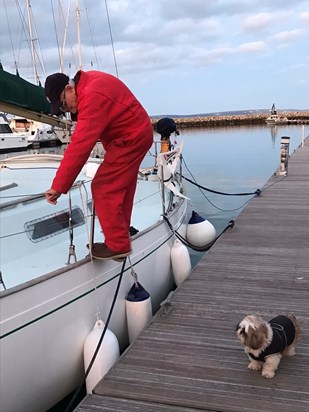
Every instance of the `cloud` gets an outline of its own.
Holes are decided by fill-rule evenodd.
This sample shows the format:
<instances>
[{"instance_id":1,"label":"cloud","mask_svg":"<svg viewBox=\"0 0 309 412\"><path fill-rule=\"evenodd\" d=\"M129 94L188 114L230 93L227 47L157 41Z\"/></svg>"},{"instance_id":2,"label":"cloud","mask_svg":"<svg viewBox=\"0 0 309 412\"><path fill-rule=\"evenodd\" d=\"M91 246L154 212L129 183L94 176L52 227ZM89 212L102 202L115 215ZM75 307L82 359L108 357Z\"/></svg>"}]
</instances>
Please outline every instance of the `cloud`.
<instances>
[{"instance_id":1,"label":"cloud","mask_svg":"<svg viewBox=\"0 0 309 412\"><path fill-rule=\"evenodd\" d=\"M309 12L302 12L299 17L299 19L302 21L300 22L309 23Z\"/></svg>"},{"instance_id":2,"label":"cloud","mask_svg":"<svg viewBox=\"0 0 309 412\"><path fill-rule=\"evenodd\" d=\"M303 33L303 31L299 29L293 29L295 30L287 31L283 31L279 33L278 33L272 37L274 40L280 43L288 43L293 41L300 37Z\"/></svg>"},{"instance_id":3,"label":"cloud","mask_svg":"<svg viewBox=\"0 0 309 412\"><path fill-rule=\"evenodd\" d=\"M242 83L246 77L248 66L252 67L258 73L252 85L252 78L248 79L249 87L256 87L257 93L269 79L269 71L286 66L286 46L293 57L293 63L299 66L282 75L276 82L286 85L291 77L289 73L297 72L297 78L303 81L308 78L307 69L301 65L308 63L305 52L308 43L309 27L308 0L271 0L158 0L154 1L136 0L107 0L113 44L112 44L104 1L90 0L79 1L83 66L84 70L97 69L115 74L114 50L120 77L139 93L139 97L153 107L161 92L163 97L159 104L173 108L176 103L181 107L186 105L185 90L198 96L203 87L214 89L214 95L222 84L228 87L231 76ZM71 9L68 13L69 0L52 0L48 3L41 0L32 0L31 7L37 32L35 44L42 51L46 72L39 70L41 80L45 80L45 75L59 70L59 52L56 39L55 26L62 28L58 32L59 47L63 45L65 21L69 13L67 39L65 54L65 71L70 75L74 75L78 67L77 39L75 2L71 2ZM0 13L0 59L5 70L14 71L15 59L21 76L33 82L33 71L29 37L26 30L27 18L25 2L4 1ZM291 99L305 99L304 93L298 93L293 91ZM174 101L165 98L165 87L169 87L169 94L175 97ZM24 21L24 28L21 23L21 13ZM202 108L206 102L201 98ZM61 2L63 11L58 9ZM147 87L142 86L146 81ZM50 3L54 9L52 13Z\"/></svg>"},{"instance_id":4,"label":"cloud","mask_svg":"<svg viewBox=\"0 0 309 412\"><path fill-rule=\"evenodd\" d=\"M258 41L254 42L251 42L240 44L237 49L240 51L249 52L256 52L264 50L266 47L266 43L265 45L264 41Z\"/></svg>"},{"instance_id":5,"label":"cloud","mask_svg":"<svg viewBox=\"0 0 309 412\"><path fill-rule=\"evenodd\" d=\"M271 14L267 13L263 12L265 13L260 13L253 15L250 16L244 19L243 26L244 30L249 31L256 30L260 30L266 27L271 23L272 19L272 18Z\"/></svg>"}]
</instances>

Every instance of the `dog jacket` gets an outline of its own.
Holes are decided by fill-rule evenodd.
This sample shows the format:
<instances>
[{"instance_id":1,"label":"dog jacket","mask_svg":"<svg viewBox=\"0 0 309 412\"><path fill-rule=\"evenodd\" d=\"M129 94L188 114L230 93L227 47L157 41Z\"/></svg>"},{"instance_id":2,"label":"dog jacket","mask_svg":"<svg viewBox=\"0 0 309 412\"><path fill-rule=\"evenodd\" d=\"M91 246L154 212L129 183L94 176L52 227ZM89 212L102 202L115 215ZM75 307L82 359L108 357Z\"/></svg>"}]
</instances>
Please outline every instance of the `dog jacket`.
<instances>
[{"instance_id":1,"label":"dog jacket","mask_svg":"<svg viewBox=\"0 0 309 412\"><path fill-rule=\"evenodd\" d=\"M295 338L295 328L293 323L287 316L281 315L272 319L269 323L273 331L273 337L271 342L269 346L257 357L250 353L248 353L251 358L258 361L265 361L265 357L269 356L269 355L282 352L284 348L292 344Z\"/></svg>"}]
</instances>

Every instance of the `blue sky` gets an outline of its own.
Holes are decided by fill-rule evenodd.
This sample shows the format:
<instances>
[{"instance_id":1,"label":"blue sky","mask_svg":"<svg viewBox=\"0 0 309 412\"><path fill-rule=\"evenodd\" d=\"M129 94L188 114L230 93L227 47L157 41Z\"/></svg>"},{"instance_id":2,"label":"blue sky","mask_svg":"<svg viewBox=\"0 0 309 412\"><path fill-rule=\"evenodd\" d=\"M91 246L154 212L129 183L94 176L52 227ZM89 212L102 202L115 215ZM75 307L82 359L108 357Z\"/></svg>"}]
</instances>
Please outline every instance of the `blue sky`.
<instances>
[{"instance_id":1,"label":"blue sky","mask_svg":"<svg viewBox=\"0 0 309 412\"><path fill-rule=\"evenodd\" d=\"M150 115L184 115L237 110L270 108L275 102L277 109L309 109L309 2L305 0L155 0L107 0L108 10L119 77L127 84L144 106ZM104 0L79 0L83 70L97 69L116 74L105 4ZM31 0L31 7L34 24L33 42L42 62L37 64L39 75L43 84L46 75L60 70L55 27L56 25L59 44L63 43L65 21L68 9L68 1L62 1L62 9L58 8L59 1ZM20 75L30 81L34 81L30 48L22 20L26 21L25 1L1 0L0 15L2 23L0 29L0 58L5 70L14 73L14 61L18 62ZM69 13L67 38L72 44L65 47L64 71L72 77L78 68L76 17L76 3L72 0L72 9Z\"/></svg>"}]
</instances>

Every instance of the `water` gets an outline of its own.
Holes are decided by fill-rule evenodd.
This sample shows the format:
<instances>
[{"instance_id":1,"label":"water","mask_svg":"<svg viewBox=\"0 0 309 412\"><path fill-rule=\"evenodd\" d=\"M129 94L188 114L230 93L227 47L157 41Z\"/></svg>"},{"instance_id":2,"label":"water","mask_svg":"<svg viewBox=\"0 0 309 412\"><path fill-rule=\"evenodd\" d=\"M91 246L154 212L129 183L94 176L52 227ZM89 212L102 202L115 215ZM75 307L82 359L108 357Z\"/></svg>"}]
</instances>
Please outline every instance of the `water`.
<instances>
[{"instance_id":1,"label":"water","mask_svg":"<svg viewBox=\"0 0 309 412\"><path fill-rule=\"evenodd\" d=\"M226 193L254 192L257 188L262 188L274 172L279 169L280 157L280 144L282 136L290 136L290 154L301 144L302 130L302 125L290 125L272 126L263 125L259 126L237 126L221 128L195 128L181 130L180 136L175 139L179 142L184 141L183 157L185 164L183 170L183 175L205 187ZM186 186L188 195L190 199L188 211L188 219L190 218L192 210L194 210L214 225L219 235L231 219L235 219L246 204L253 196L223 196L200 190L187 181ZM27 153L52 153L63 154L65 146L51 148L31 149ZM193 267L204 254L190 250ZM149 158L144 161L144 166L153 164L153 158ZM304 135L309 136L309 126L306 126ZM155 139L159 141L159 135L155 133Z\"/></svg>"},{"instance_id":2,"label":"water","mask_svg":"<svg viewBox=\"0 0 309 412\"><path fill-rule=\"evenodd\" d=\"M232 193L254 192L255 190L263 187L271 176L278 170L280 163L280 152L281 136L290 136L290 154L301 144L302 132L302 126L295 125L291 126L285 125L272 127L266 126L236 126L223 128L203 129L193 129L181 131L181 137L184 142L184 160L188 169L184 168L183 175L192 179L189 170L199 184L208 188L223 192ZM187 183L187 192L191 200L188 213L193 209L214 225L219 235L231 219L235 219L253 196L224 196L202 191L190 183ZM203 255L190 249L191 261L194 266ZM305 137L309 132L308 125L305 129Z\"/></svg>"}]
</instances>

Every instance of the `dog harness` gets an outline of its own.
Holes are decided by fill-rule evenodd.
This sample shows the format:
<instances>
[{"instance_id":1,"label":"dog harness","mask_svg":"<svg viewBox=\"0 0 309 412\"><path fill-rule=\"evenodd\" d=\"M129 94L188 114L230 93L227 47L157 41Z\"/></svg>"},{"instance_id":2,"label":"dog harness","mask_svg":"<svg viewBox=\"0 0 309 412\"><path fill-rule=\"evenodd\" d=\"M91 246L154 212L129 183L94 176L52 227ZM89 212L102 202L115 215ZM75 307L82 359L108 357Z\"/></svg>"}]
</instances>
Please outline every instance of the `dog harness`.
<instances>
[{"instance_id":1,"label":"dog harness","mask_svg":"<svg viewBox=\"0 0 309 412\"><path fill-rule=\"evenodd\" d=\"M293 323L287 316L281 315L272 319L269 323L273 331L273 337L271 342L269 346L257 357L250 353L247 354L254 360L259 361L265 362L265 357L269 356L269 355L282 352L284 348L292 344L295 338L295 328Z\"/></svg>"}]
</instances>

